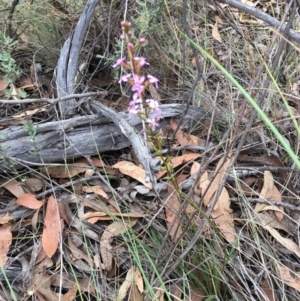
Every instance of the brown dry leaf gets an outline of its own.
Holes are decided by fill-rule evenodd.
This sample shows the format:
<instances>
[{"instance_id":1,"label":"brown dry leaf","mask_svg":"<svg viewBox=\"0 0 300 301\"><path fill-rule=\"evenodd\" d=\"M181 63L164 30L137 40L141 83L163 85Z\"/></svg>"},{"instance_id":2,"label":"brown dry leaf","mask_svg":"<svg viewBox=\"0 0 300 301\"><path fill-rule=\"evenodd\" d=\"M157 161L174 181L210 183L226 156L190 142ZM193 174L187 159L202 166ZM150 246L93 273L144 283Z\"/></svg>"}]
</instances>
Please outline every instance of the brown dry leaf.
<instances>
[{"instance_id":1,"label":"brown dry leaf","mask_svg":"<svg viewBox=\"0 0 300 301\"><path fill-rule=\"evenodd\" d=\"M79 174L86 172L86 170L90 169L89 165L85 164L81 163L80 165L83 167L79 167L75 165L74 166L70 165L64 166L53 166L45 167L41 169L41 172L45 174L49 173L49 175L55 178L71 178Z\"/></svg>"},{"instance_id":2,"label":"brown dry leaf","mask_svg":"<svg viewBox=\"0 0 300 301\"><path fill-rule=\"evenodd\" d=\"M54 255L57 249L59 242L60 234L61 230L59 213L56 199L52 196L48 199L46 213L44 223L45 224L42 236L42 242L43 248L47 256L50 258Z\"/></svg>"},{"instance_id":3,"label":"brown dry leaf","mask_svg":"<svg viewBox=\"0 0 300 301\"><path fill-rule=\"evenodd\" d=\"M66 205L62 202L58 202L58 206L59 212L60 217L62 217L64 221L65 221L67 225L70 225L71 223L71 217L68 215Z\"/></svg>"},{"instance_id":4,"label":"brown dry leaf","mask_svg":"<svg viewBox=\"0 0 300 301\"><path fill-rule=\"evenodd\" d=\"M176 190L172 184L171 183L168 185L167 196L167 200L165 204L165 209L167 225L168 228L171 228L170 233L171 239L176 242L179 238L181 234L180 227L180 216L179 218L178 213L180 206L180 202L177 195ZM175 218L177 220L174 222Z\"/></svg>"},{"instance_id":5,"label":"brown dry leaf","mask_svg":"<svg viewBox=\"0 0 300 301\"><path fill-rule=\"evenodd\" d=\"M138 218L148 216L148 214L138 213L132 212L134 213L122 213L112 212L108 213L102 212L88 212L81 216L81 220L83 220L87 219L89 223L95 224L97 221L111 220L114 220L116 216L126 218L130 217L131 218Z\"/></svg>"},{"instance_id":6,"label":"brown dry leaf","mask_svg":"<svg viewBox=\"0 0 300 301\"><path fill-rule=\"evenodd\" d=\"M127 229L132 226L136 223L138 219L132 219L131 221L125 224L122 222L116 221L111 224L107 226L102 235L100 241L100 252L102 259L104 267L102 267L108 271L112 269L113 260L113 256L111 252L112 248L111 244L113 237L115 237L123 234L126 233Z\"/></svg>"},{"instance_id":7,"label":"brown dry leaf","mask_svg":"<svg viewBox=\"0 0 300 301\"><path fill-rule=\"evenodd\" d=\"M75 260L79 260L83 259L88 263L90 264L90 261L87 254L86 254L76 246L73 242L71 235L68 235L68 242L69 248Z\"/></svg>"},{"instance_id":8,"label":"brown dry leaf","mask_svg":"<svg viewBox=\"0 0 300 301\"><path fill-rule=\"evenodd\" d=\"M217 226L227 240L232 243L235 241L235 234L233 218L232 214L232 210L230 207L230 198L226 188L223 188L214 208L211 215L213 218ZM216 167L216 171L220 170L211 183L208 178L208 174L209 173L205 172L200 179L197 184L202 190L202 193L204 193L209 185L210 184L210 186L207 191L203 197L203 204L208 207L210 204L216 191L219 186L219 184L225 175L228 167L230 164L230 156L225 162L221 159Z\"/></svg>"},{"instance_id":9,"label":"brown dry leaf","mask_svg":"<svg viewBox=\"0 0 300 301\"><path fill-rule=\"evenodd\" d=\"M165 297L164 299L165 294L164 289L160 287L160 289L159 287L156 291L154 300L161 301L165 301Z\"/></svg>"},{"instance_id":10,"label":"brown dry leaf","mask_svg":"<svg viewBox=\"0 0 300 301\"><path fill-rule=\"evenodd\" d=\"M134 268L130 268L127 273L126 277L120 288L118 292L117 301L122 301L126 296L129 289L134 283L134 279L135 273Z\"/></svg>"},{"instance_id":11,"label":"brown dry leaf","mask_svg":"<svg viewBox=\"0 0 300 301\"><path fill-rule=\"evenodd\" d=\"M77 294L77 290L78 288L76 283L74 283L72 287L71 287L67 293L62 296L61 301L73 301L75 299Z\"/></svg>"},{"instance_id":12,"label":"brown dry leaf","mask_svg":"<svg viewBox=\"0 0 300 301\"><path fill-rule=\"evenodd\" d=\"M25 182L25 183L29 188L32 192L36 192L40 191L43 187L43 183L40 179L36 178L27 178Z\"/></svg>"},{"instance_id":13,"label":"brown dry leaf","mask_svg":"<svg viewBox=\"0 0 300 301\"><path fill-rule=\"evenodd\" d=\"M278 219L273 216L272 216L267 212L263 212L265 213L258 213L255 219L256 220L260 223L264 225L269 225L270 227L279 229L283 230L287 233L289 233L288 229L287 228L284 224L279 222Z\"/></svg>"},{"instance_id":14,"label":"brown dry leaf","mask_svg":"<svg viewBox=\"0 0 300 301\"><path fill-rule=\"evenodd\" d=\"M282 201L280 193L276 186L274 184L274 179L272 173L269 171L264 171L264 184L262 189L260 193L260 197L263 199L273 201ZM273 206L273 207L277 209L275 212L275 214L279 220L282 220L284 216L284 211L283 207ZM255 207L255 212L260 212L266 210L266 206L267 208L268 209L272 209L274 208L270 208L270 206L266 204L261 204L257 203Z\"/></svg>"},{"instance_id":15,"label":"brown dry leaf","mask_svg":"<svg viewBox=\"0 0 300 301\"><path fill-rule=\"evenodd\" d=\"M135 284L137 287L140 293L143 293L144 291L144 284L142 276L140 270L137 268L136 267L134 278Z\"/></svg>"},{"instance_id":16,"label":"brown dry leaf","mask_svg":"<svg viewBox=\"0 0 300 301\"><path fill-rule=\"evenodd\" d=\"M192 145L198 146L203 144L201 139L196 136L190 134L190 135L185 134L180 128L179 128L176 133L175 137L179 144L183 146ZM171 127L173 131L176 131L178 124L175 120L171 119L170 123L170 127Z\"/></svg>"},{"instance_id":17,"label":"brown dry leaf","mask_svg":"<svg viewBox=\"0 0 300 301\"><path fill-rule=\"evenodd\" d=\"M147 183L145 182L146 176L145 170L140 167L137 166L131 162L125 161L121 161L111 167L118 169L122 172L122 173L131 177L140 182L147 187L147 188L152 189L152 184L151 182Z\"/></svg>"},{"instance_id":18,"label":"brown dry leaf","mask_svg":"<svg viewBox=\"0 0 300 301\"><path fill-rule=\"evenodd\" d=\"M230 209L230 198L226 188L223 188L218 200L211 214L216 224L216 225L220 230L229 243L234 243L235 239L235 232L232 211L232 209Z\"/></svg>"},{"instance_id":19,"label":"brown dry leaf","mask_svg":"<svg viewBox=\"0 0 300 301\"><path fill-rule=\"evenodd\" d=\"M130 288L128 299L130 301L143 301L144 299L144 294L140 292L136 284L133 284Z\"/></svg>"},{"instance_id":20,"label":"brown dry leaf","mask_svg":"<svg viewBox=\"0 0 300 301\"><path fill-rule=\"evenodd\" d=\"M10 192L16 197L19 197L26 193L25 192L22 187L20 183L15 180L5 179L0 179L0 185L2 186Z\"/></svg>"},{"instance_id":21,"label":"brown dry leaf","mask_svg":"<svg viewBox=\"0 0 300 301\"><path fill-rule=\"evenodd\" d=\"M216 40L221 43L222 41L220 34L218 30L218 24L217 21L214 25L210 25L212 28L212 37Z\"/></svg>"},{"instance_id":22,"label":"brown dry leaf","mask_svg":"<svg viewBox=\"0 0 300 301\"><path fill-rule=\"evenodd\" d=\"M175 168L183 164L185 164L198 158L202 155L201 154L191 153L186 153L186 154L176 157L172 158L171 161L170 165L174 168ZM156 174L157 179L159 179L165 175L166 174L166 170L164 170L159 172Z\"/></svg>"},{"instance_id":23,"label":"brown dry leaf","mask_svg":"<svg viewBox=\"0 0 300 301\"><path fill-rule=\"evenodd\" d=\"M278 267L280 271L278 276L282 279L285 284L295 289L300 292L300 272L296 273L292 271L288 268L287 267L280 264L278 264Z\"/></svg>"},{"instance_id":24,"label":"brown dry leaf","mask_svg":"<svg viewBox=\"0 0 300 301\"><path fill-rule=\"evenodd\" d=\"M83 192L90 193L94 193L100 196L101 196L106 199L109 199L109 197L100 185L97 185L93 186L84 186L83 188Z\"/></svg>"},{"instance_id":25,"label":"brown dry leaf","mask_svg":"<svg viewBox=\"0 0 300 301\"><path fill-rule=\"evenodd\" d=\"M46 202L42 201L39 201L37 200L35 195L31 194L24 194L16 200L16 204L26 207L30 209L34 209L35 210L41 208L44 204Z\"/></svg>"},{"instance_id":26,"label":"brown dry leaf","mask_svg":"<svg viewBox=\"0 0 300 301\"><path fill-rule=\"evenodd\" d=\"M190 174L193 179L196 179L197 175L197 174L199 171L201 166L200 163L199 163L195 161L195 163L194 161L191 167Z\"/></svg>"},{"instance_id":27,"label":"brown dry leaf","mask_svg":"<svg viewBox=\"0 0 300 301\"><path fill-rule=\"evenodd\" d=\"M204 293L202 292L200 288L194 288L190 293L190 297L186 300L189 301L201 301L205 299L203 298L206 298Z\"/></svg>"},{"instance_id":28,"label":"brown dry leaf","mask_svg":"<svg viewBox=\"0 0 300 301\"><path fill-rule=\"evenodd\" d=\"M268 225L264 223L263 227L267 230L268 230L271 235L284 247L291 251L292 252L297 256L300 258L300 249L298 245L290 239L289 238L285 238L282 236L281 236L279 232Z\"/></svg>"},{"instance_id":29,"label":"brown dry leaf","mask_svg":"<svg viewBox=\"0 0 300 301\"><path fill-rule=\"evenodd\" d=\"M274 294L275 292L271 285L270 284L269 280L267 279L266 279L261 283L261 287L267 297L269 301L278 301L278 300L275 294Z\"/></svg>"},{"instance_id":30,"label":"brown dry leaf","mask_svg":"<svg viewBox=\"0 0 300 301\"><path fill-rule=\"evenodd\" d=\"M11 226L9 225L5 225L7 226L1 226L0 229L0 266L4 266L8 259L7 254L9 251L9 250L12 240Z\"/></svg>"},{"instance_id":31,"label":"brown dry leaf","mask_svg":"<svg viewBox=\"0 0 300 301\"><path fill-rule=\"evenodd\" d=\"M52 266L53 264L52 260L50 258L46 257L40 264L35 267L33 275L33 286L35 291L37 291L45 297L47 301L57 301L58 297L56 295L51 289L51 276L47 274L46 269Z\"/></svg>"},{"instance_id":32,"label":"brown dry leaf","mask_svg":"<svg viewBox=\"0 0 300 301\"><path fill-rule=\"evenodd\" d=\"M9 221L14 219L15 218L7 213L5 214L7 215L0 217L0 224L3 224L1 225L8 223Z\"/></svg>"},{"instance_id":33,"label":"brown dry leaf","mask_svg":"<svg viewBox=\"0 0 300 301\"><path fill-rule=\"evenodd\" d=\"M28 110L26 112L19 114L11 116L14 118L20 118L33 115L38 112L45 112L46 110L46 108L36 108L38 109ZM18 93L17 93L18 95L20 94Z\"/></svg>"}]
</instances>

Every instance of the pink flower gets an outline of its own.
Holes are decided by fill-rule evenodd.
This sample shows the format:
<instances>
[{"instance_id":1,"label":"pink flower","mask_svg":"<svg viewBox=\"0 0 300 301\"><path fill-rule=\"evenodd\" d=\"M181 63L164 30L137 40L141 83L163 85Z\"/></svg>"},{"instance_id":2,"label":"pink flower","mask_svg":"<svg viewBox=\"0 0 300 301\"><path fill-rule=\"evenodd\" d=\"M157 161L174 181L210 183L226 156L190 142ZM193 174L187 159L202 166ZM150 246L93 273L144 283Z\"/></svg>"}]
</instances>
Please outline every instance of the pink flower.
<instances>
[{"instance_id":1,"label":"pink flower","mask_svg":"<svg viewBox=\"0 0 300 301\"><path fill-rule=\"evenodd\" d=\"M133 101L138 104L142 103L142 99L140 98L138 93L134 93L132 99L133 97Z\"/></svg>"},{"instance_id":2,"label":"pink flower","mask_svg":"<svg viewBox=\"0 0 300 301\"><path fill-rule=\"evenodd\" d=\"M150 126L153 131L155 131L155 128L159 126L159 125L155 119L147 119L146 121Z\"/></svg>"},{"instance_id":3,"label":"pink flower","mask_svg":"<svg viewBox=\"0 0 300 301\"><path fill-rule=\"evenodd\" d=\"M130 114L134 114L135 115L140 112L139 106L133 101L130 101L128 110Z\"/></svg>"},{"instance_id":4,"label":"pink flower","mask_svg":"<svg viewBox=\"0 0 300 301\"><path fill-rule=\"evenodd\" d=\"M123 75L122 75L119 81L118 82L118 83L127 82L128 82L128 81L132 75L131 73Z\"/></svg>"},{"instance_id":5,"label":"pink flower","mask_svg":"<svg viewBox=\"0 0 300 301\"><path fill-rule=\"evenodd\" d=\"M157 101L153 99L147 99L146 102L148 103L149 107L155 110L159 109L159 105L158 101Z\"/></svg>"},{"instance_id":6,"label":"pink flower","mask_svg":"<svg viewBox=\"0 0 300 301\"><path fill-rule=\"evenodd\" d=\"M133 59L139 61L140 68L141 67L142 67L146 65L150 65L149 64L144 57L136 57Z\"/></svg>"},{"instance_id":7,"label":"pink flower","mask_svg":"<svg viewBox=\"0 0 300 301\"><path fill-rule=\"evenodd\" d=\"M142 44L146 42L146 39L142 37L142 38L139 39L139 42Z\"/></svg>"},{"instance_id":8,"label":"pink flower","mask_svg":"<svg viewBox=\"0 0 300 301\"><path fill-rule=\"evenodd\" d=\"M149 82L155 85L156 89L158 89L158 82L159 80L155 77L151 75L147 75Z\"/></svg>"},{"instance_id":9,"label":"pink flower","mask_svg":"<svg viewBox=\"0 0 300 301\"><path fill-rule=\"evenodd\" d=\"M118 66L122 66L124 63L125 57L123 57L118 59L117 59L116 63L113 65L111 66L114 68L116 68Z\"/></svg>"},{"instance_id":10,"label":"pink flower","mask_svg":"<svg viewBox=\"0 0 300 301\"><path fill-rule=\"evenodd\" d=\"M157 121L161 119L161 110L159 107L158 109L152 112L151 115L151 119L155 119Z\"/></svg>"},{"instance_id":11,"label":"pink flower","mask_svg":"<svg viewBox=\"0 0 300 301\"><path fill-rule=\"evenodd\" d=\"M127 45L127 49L130 50L135 47L134 46L133 44L129 42Z\"/></svg>"},{"instance_id":12,"label":"pink flower","mask_svg":"<svg viewBox=\"0 0 300 301\"><path fill-rule=\"evenodd\" d=\"M141 85L144 83L145 77L146 76L141 76L141 77L135 74L133 75L134 83L132 87L132 91L135 92L135 91L139 93L142 93L144 90L144 85Z\"/></svg>"}]
</instances>

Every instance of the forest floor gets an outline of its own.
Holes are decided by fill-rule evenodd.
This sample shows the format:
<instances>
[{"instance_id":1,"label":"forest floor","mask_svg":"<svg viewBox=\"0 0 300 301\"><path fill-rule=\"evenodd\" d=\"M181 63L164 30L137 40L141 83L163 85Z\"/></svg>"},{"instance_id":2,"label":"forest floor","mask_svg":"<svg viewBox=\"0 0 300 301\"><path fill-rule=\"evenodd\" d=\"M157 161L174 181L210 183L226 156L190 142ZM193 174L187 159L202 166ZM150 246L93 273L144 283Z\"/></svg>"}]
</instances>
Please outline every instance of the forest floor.
<instances>
[{"instance_id":1,"label":"forest floor","mask_svg":"<svg viewBox=\"0 0 300 301\"><path fill-rule=\"evenodd\" d=\"M12 1L1 0L0 42L0 301L19 300L119 300L188 300L193 301L226 300L300 300L300 266L299 139L300 85L299 54L299 15L297 1L210 1L102 1L97 4L83 40L77 62L73 56L76 71L74 75L76 99L76 106L72 116L61 114L58 81L64 47L78 23L86 4L66 0ZM145 57L149 65L142 69L145 76L151 74L158 79L158 89L151 83L144 96L159 102L163 115L156 133L146 144L151 151L141 154L130 142L118 122L107 119L91 120L82 127L81 120L95 115L93 101L111 109L137 129L132 131L144 139L144 132L128 112L132 94L126 82L118 82L125 70L112 66L126 54L126 44L120 40L120 22L124 20L131 21L133 36L145 38L146 42L136 52L137 57ZM140 159L143 155L161 163L153 181L146 181L147 169ZM54 126L69 120L73 123L60 131ZM70 138L75 128L80 138L74 141ZM93 135L102 129L105 141ZM68 154L70 144L73 148L72 156ZM99 1L88 0L86 6ZM158 136L161 145L154 145Z\"/></svg>"}]
</instances>

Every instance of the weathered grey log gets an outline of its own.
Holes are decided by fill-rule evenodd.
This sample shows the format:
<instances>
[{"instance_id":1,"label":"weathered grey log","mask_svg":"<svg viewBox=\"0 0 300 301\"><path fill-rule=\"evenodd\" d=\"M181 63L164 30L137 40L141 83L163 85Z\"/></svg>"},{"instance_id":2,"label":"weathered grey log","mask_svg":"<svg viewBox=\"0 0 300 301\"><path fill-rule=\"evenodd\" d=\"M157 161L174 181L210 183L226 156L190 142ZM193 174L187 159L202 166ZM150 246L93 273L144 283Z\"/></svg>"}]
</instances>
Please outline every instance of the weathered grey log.
<instances>
[{"instance_id":1,"label":"weathered grey log","mask_svg":"<svg viewBox=\"0 0 300 301\"><path fill-rule=\"evenodd\" d=\"M130 141L124 136L119 128L102 115L97 115L78 117L73 119L47 123L40 125L33 125L36 132L34 139L29 136L27 131L20 127L14 127L3 130L0 140L0 166L2 170L11 170L11 165L18 169L25 165L31 166L36 165L62 162L87 155L94 155L105 152L122 149L131 145ZM183 125L189 128L193 128L205 120L210 117L202 108L190 106L188 112L183 121ZM169 122L172 117L178 120L184 109L185 105L175 104L170 105L162 105L162 115L164 119L160 121L162 126ZM127 120L130 125L138 131L142 129L141 122L139 118L135 116L130 116L126 113L120 113L121 116ZM215 114L216 117L213 123L224 126L224 122L220 114Z\"/></svg>"},{"instance_id":2,"label":"weathered grey log","mask_svg":"<svg viewBox=\"0 0 300 301\"><path fill-rule=\"evenodd\" d=\"M120 114L96 101L91 101L90 105L97 113L101 113L105 115L105 117L110 118L113 122L121 131L124 135L130 142L132 146L136 156L144 168L146 175L145 181L154 183L156 182L156 178L155 174L159 171L160 167L160 161L156 159L152 158L146 139L143 139L141 134L136 132L133 127L131 127L127 120Z\"/></svg>"},{"instance_id":3,"label":"weathered grey log","mask_svg":"<svg viewBox=\"0 0 300 301\"><path fill-rule=\"evenodd\" d=\"M58 97L63 97L74 93L76 88L76 82L75 78L78 71L78 66L80 51L94 12L99 0L89 0L86 4L83 12L81 15L74 32L71 32L69 37L66 41L61 51L61 52L57 67L57 76L56 80L57 94ZM64 119L69 116L74 116L77 103L75 99L71 99L59 103L59 107L61 118Z\"/></svg>"}]
</instances>

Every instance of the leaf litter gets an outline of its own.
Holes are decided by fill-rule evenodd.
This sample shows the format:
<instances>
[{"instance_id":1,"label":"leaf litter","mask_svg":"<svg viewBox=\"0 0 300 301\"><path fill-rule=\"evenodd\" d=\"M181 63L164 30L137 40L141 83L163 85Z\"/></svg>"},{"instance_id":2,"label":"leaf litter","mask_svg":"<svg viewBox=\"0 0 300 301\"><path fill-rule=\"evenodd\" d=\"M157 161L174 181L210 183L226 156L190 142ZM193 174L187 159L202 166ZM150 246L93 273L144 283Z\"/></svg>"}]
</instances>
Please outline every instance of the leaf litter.
<instances>
[{"instance_id":1,"label":"leaf litter","mask_svg":"<svg viewBox=\"0 0 300 301\"><path fill-rule=\"evenodd\" d=\"M147 283L156 271L161 272L166 264L170 265L181 255L195 233L208 220L199 240L201 244L194 247L197 251L183 260L183 264L192 261L195 267L188 267L187 275L200 270L198 282L192 277L194 282L185 300L207 300L205 276L208 269L214 277L208 278L211 285L216 288L215 279L224 279L234 292L243 291L244 295L252 293L257 300L279 300L275 295L284 284L300 293L299 267L290 263L300 258L298 234L299 214L298 207L284 206L298 196L288 173L284 168L288 163L271 153L266 145L256 153L251 149L242 152L232 170L227 170L229 159L225 160L222 153L203 169L208 158L196 150L184 150L189 147L206 147L207 130L190 132L178 127L178 122L172 119L166 132L176 133L172 146L166 138L165 144L169 148L165 153L171 157L168 166L174 170L174 179L170 179L165 168L157 173L157 187L145 182L145 172L138 163L127 160L118 153L91 157L94 166L84 157L64 165L41 167L38 171L39 177L31 170L24 178L6 175L0 179L2 202L0 221L1 265L6 271L8 279L15 285L16 291L30 299L32 295L40 300L73 300L85 292L93 301L100 295L108 300L145 300L148 293ZM234 56L230 48L225 48L227 24L214 12L208 24L212 42L216 47L210 47L208 51L219 61L233 60ZM167 301L165 283L171 282L174 286L168 290L175 301L183 298L180 272L175 269L168 280L153 287L156 300ZM236 175L239 168L256 170L255 174L237 177L224 185L209 218L204 214L211 205L223 178L228 175ZM207 248L207 244L213 247L219 259L223 260L223 266L204 265L208 257L201 257L201 251ZM47 111L43 108L27 108L25 112L20 111L11 115L19 121L12 124L22 124L22 118L28 117L31 123L39 113ZM20 94L22 88L33 94L37 92L37 86L28 78L20 82L15 93ZM236 9L232 9L233 15L243 24L258 24L257 19L241 13ZM32 282L29 290L21 283L25 272L30 274ZM225 270L231 262L235 269L224 275L213 274L214 269ZM177 75L173 72L164 80L171 84L177 88ZM149 92L153 98L164 99L164 92L159 93L152 87ZM290 131L290 122L285 120L281 130L287 135ZM140 254L141 266L137 267L133 259L134 251ZM7 88L9 84L0 76L0 92ZM201 34L202 27L194 23L194 34ZM241 38L232 31L232 39L239 43ZM219 76L214 70L211 87ZM53 195L42 194L49 189L53 188ZM227 249L234 253L233 257L226 257ZM292 88L294 94L298 93L295 81ZM107 181L96 179L99 172ZM220 4L224 10L228 11L228 5ZM204 107L212 108L211 104L204 103ZM196 59L192 58L192 64L196 67ZM257 6L250 1L246 1L248 5ZM153 257L151 263L145 254ZM242 257L247 259L243 262L237 260ZM281 116L290 117L284 111ZM174 151L178 146L182 147L180 151ZM195 184L198 173L202 174ZM96 274L98 282L93 281ZM245 287L250 284L249 292ZM248 49L249 53L253 53L253 49ZM161 241L155 241L162 235ZM187 268L184 264L181 271Z\"/></svg>"}]
</instances>

